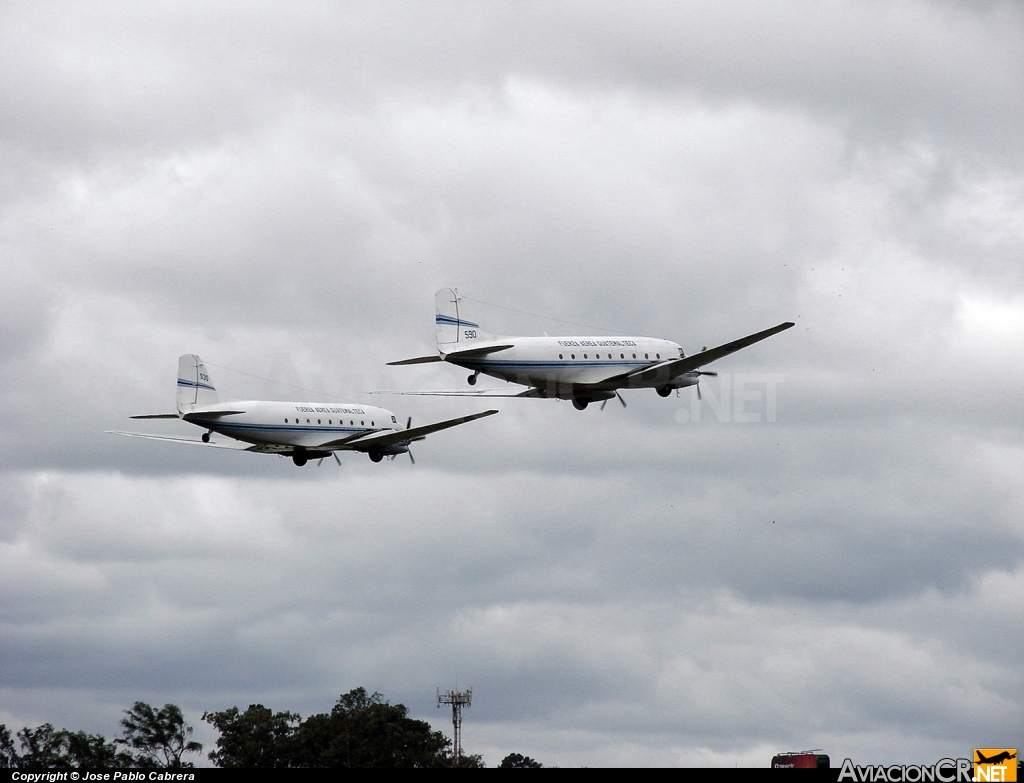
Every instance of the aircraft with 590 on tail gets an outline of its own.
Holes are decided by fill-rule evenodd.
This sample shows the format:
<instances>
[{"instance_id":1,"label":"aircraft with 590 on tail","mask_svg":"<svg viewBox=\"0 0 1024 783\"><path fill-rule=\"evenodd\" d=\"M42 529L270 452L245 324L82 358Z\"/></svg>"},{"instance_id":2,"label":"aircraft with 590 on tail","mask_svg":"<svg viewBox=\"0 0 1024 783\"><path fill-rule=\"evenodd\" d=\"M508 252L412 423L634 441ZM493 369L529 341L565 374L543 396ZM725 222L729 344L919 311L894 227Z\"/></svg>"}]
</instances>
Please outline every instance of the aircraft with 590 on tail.
<instances>
[{"instance_id":1,"label":"aircraft with 590 on tail","mask_svg":"<svg viewBox=\"0 0 1024 783\"><path fill-rule=\"evenodd\" d=\"M604 402L616 396L625 407L619 389L654 388L661 397L668 397L673 390L698 385L701 376L718 374L700 369L706 365L794 326L794 322L786 322L765 330L687 357L679 344L662 339L643 337L505 337L484 332L468 313L463 299L454 289L442 288L435 295L437 354L387 363L391 365L407 365L443 361L471 370L468 382L473 387L481 374L527 386L526 390L509 393L500 389L393 391L386 393L443 396L557 398L571 400L579 411L596 401Z\"/></svg>"},{"instance_id":2,"label":"aircraft with 590 on tail","mask_svg":"<svg viewBox=\"0 0 1024 783\"><path fill-rule=\"evenodd\" d=\"M374 463L407 452L412 460L410 445L432 433L495 414L496 409L413 428L410 417L403 430L393 412L378 407L356 404L331 404L269 401L248 401L221 403L204 364L196 354L186 354L179 358L177 382L177 413L132 416L133 419L180 419L206 430L199 439L130 432L110 431L114 434L188 444L289 456L298 467L310 460L332 456L340 463L336 451L354 451L366 453ZM212 435L226 436L227 440L213 440Z\"/></svg>"}]
</instances>

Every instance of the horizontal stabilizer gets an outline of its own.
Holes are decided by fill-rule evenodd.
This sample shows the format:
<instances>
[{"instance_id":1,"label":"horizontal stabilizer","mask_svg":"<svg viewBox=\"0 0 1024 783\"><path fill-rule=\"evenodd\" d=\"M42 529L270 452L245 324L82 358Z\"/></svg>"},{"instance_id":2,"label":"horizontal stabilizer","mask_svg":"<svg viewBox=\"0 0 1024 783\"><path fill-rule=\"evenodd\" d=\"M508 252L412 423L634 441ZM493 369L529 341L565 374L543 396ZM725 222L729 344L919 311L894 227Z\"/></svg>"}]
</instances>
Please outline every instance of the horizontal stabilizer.
<instances>
[{"instance_id":1,"label":"horizontal stabilizer","mask_svg":"<svg viewBox=\"0 0 1024 783\"><path fill-rule=\"evenodd\" d=\"M489 410L483 412L447 420L428 425L402 430L389 430L352 441L351 443L341 446L339 450L373 451L386 448L393 445L421 439L432 433L459 425L478 419L496 414L498 410Z\"/></svg>"},{"instance_id":2,"label":"horizontal stabilizer","mask_svg":"<svg viewBox=\"0 0 1024 783\"><path fill-rule=\"evenodd\" d=\"M177 413L169 413L167 414L160 414L140 415L130 416L129 419L178 419L182 417Z\"/></svg>"},{"instance_id":3,"label":"horizontal stabilizer","mask_svg":"<svg viewBox=\"0 0 1024 783\"><path fill-rule=\"evenodd\" d=\"M428 356L396 361L385 363L389 366L411 365L418 364L444 361L442 357L438 355L434 355L432 356Z\"/></svg>"},{"instance_id":4,"label":"horizontal stabilizer","mask_svg":"<svg viewBox=\"0 0 1024 783\"><path fill-rule=\"evenodd\" d=\"M232 415L240 415L246 413L246 411L238 410L216 410L212 411L198 411L184 414L182 417L185 421L192 422L200 421L208 419L214 419Z\"/></svg>"},{"instance_id":5,"label":"horizontal stabilizer","mask_svg":"<svg viewBox=\"0 0 1024 783\"><path fill-rule=\"evenodd\" d=\"M444 359L446 361L456 360L464 358L476 358L506 350L515 347L511 344L499 345L453 351L445 354Z\"/></svg>"}]
</instances>

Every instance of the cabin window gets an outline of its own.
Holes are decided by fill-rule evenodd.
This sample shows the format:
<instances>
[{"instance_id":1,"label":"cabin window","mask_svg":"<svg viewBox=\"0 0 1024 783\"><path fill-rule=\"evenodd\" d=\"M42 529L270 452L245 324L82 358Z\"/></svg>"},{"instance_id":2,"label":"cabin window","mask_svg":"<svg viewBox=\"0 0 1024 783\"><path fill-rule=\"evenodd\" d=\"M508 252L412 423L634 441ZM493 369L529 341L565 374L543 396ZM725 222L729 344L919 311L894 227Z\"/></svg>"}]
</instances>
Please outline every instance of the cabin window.
<instances>
[{"instance_id":1,"label":"cabin window","mask_svg":"<svg viewBox=\"0 0 1024 783\"><path fill-rule=\"evenodd\" d=\"M646 354L644 354L645 358L645 359L649 359L649 354L644 353Z\"/></svg>"},{"instance_id":2,"label":"cabin window","mask_svg":"<svg viewBox=\"0 0 1024 783\"><path fill-rule=\"evenodd\" d=\"M588 358L588 354L584 353L586 354L583 355L585 360L586 359Z\"/></svg>"},{"instance_id":3,"label":"cabin window","mask_svg":"<svg viewBox=\"0 0 1024 783\"><path fill-rule=\"evenodd\" d=\"M575 359L575 354L571 354L571 359Z\"/></svg>"},{"instance_id":4,"label":"cabin window","mask_svg":"<svg viewBox=\"0 0 1024 783\"><path fill-rule=\"evenodd\" d=\"M364 426L365 425L365 421L363 420L361 420L361 426Z\"/></svg>"},{"instance_id":5,"label":"cabin window","mask_svg":"<svg viewBox=\"0 0 1024 783\"><path fill-rule=\"evenodd\" d=\"M322 423L320 419L317 420L318 425Z\"/></svg>"},{"instance_id":6,"label":"cabin window","mask_svg":"<svg viewBox=\"0 0 1024 783\"><path fill-rule=\"evenodd\" d=\"M333 420L329 420L329 425L333 425Z\"/></svg>"},{"instance_id":7,"label":"cabin window","mask_svg":"<svg viewBox=\"0 0 1024 783\"><path fill-rule=\"evenodd\" d=\"M559 359L563 359L563 355L561 354L559 354Z\"/></svg>"},{"instance_id":8,"label":"cabin window","mask_svg":"<svg viewBox=\"0 0 1024 783\"><path fill-rule=\"evenodd\" d=\"M308 425L310 422L310 421L307 417L306 422Z\"/></svg>"},{"instance_id":9,"label":"cabin window","mask_svg":"<svg viewBox=\"0 0 1024 783\"><path fill-rule=\"evenodd\" d=\"M609 353L608 355L608 359L612 359L612 354Z\"/></svg>"},{"instance_id":10,"label":"cabin window","mask_svg":"<svg viewBox=\"0 0 1024 783\"><path fill-rule=\"evenodd\" d=\"M375 425L374 421L371 421L371 427L375 426Z\"/></svg>"},{"instance_id":11,"label":"cabin window","mask_svg":"<svg viewBox=\"0 0 1024 783\"><path fill-rule=\"evenodd\" d=\"M624 359L624 354L620 354L620 359Z\"/></svg>"},{"instance_id":12,"label":"cabin window","mask_svg":"<svg viewBox=\"0 0 1024 783\"><path fill-rule=\"evenodd\" d=\"M634 352L632 355L633 360L634 359L638 358L637 357L637 356Z\"/></svg>"},{"instance_id":13,"label":"cabin window","mask_svg":"<svg viewBox=\"0 0 1024 783\"><path fill-rule=\"evenodd\" d=\"M660 353L657 353L656 356L656 358L660 360Z\"/></svg>"}]
</instances>

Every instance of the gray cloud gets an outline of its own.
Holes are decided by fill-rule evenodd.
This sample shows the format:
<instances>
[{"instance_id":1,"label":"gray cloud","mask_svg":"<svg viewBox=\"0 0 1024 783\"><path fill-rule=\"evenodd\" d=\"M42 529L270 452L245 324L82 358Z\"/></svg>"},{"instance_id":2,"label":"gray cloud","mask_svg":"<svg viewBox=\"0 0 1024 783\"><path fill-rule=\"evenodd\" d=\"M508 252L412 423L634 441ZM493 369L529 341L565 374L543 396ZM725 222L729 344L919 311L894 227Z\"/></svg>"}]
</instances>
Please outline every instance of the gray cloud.
<instances>
[{"instance_id":1,"label":"gray cloud","mask_svg":"<svg viewBox=\"0 0 1024 783\"><path fill-rule=\"evenodd\" d=\"M1020 633L1008 620L1021 612L1020 358L1024 349L1021 13L1017 4L562 4L372 4L282 10L276 5L8 5L1 13L0 79L0 363L8 381L0 394L0 722L18 727L45 721L114 735L120 710L139 698L180 703L194 722L203 710L259 702L308 714L357 684L381 691L441 727L432 688L474 684L477 698L466 722L467 747L493 763L512 750L560 764L765 764L775 750L814 746L861 762L922 762L1019 737ZM460 387L464 374L452 367L388 368L383 363L432 349L432 291L457 284L492 332L586 332L580 323L677 340L690 352L792 318L798 327L721 362L702 400L626 392L628 406L578 412L559 402L500 401L501 416L433 436L408 460L373 466L361 455L298 470L287 460L115 438L102 430L128 428L127 415L170 411L176 356L199 351L226 397L365 400L421 422L478 410L477 401L363 395L371 389ZM734 394L744 376L756 379L742 408L761 421L737 423ZM766 373L778 379L776 421L767 423ZM151 431L185 432L182 422L147 422Z\"/></svg>"}]
</instances>

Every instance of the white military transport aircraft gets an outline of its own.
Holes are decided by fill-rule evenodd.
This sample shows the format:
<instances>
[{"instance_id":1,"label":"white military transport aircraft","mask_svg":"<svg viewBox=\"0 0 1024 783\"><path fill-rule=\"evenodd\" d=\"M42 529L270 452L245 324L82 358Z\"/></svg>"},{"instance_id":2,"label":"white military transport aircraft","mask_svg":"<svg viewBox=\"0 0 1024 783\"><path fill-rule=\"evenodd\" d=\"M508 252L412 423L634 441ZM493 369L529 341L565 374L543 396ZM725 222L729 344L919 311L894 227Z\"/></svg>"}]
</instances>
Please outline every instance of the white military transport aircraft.
<instances>
[{"instance_id":1,"label":"white military transport aircraft","mask_svg":"<svg viewBox=\"0 0 1024 783\"><path fill-rule=\"evenodd\" d=\"M407 452L411 460L410 443L424 439L429 434L498 413L491 410L415 428L411 428L411 416L403 430L390 410L359 404L336 404L260 401L221 403L204 364L196 354L186 354L179 358L177 382L177 413L130 416L134 419L181 419L206 430L199 439L116 431L111 434L214 447L290 456L296 466L303 466L311 459L321 459L333 455L340 465L336 451L364 451L374 463ZM210 436L217 433L233 440L214 440Z\"/></svg>"},{"instance_id":2,"label":"white military transport aircraft","mask_svg":"<svg viewBox=\"0 0 1024 783\"><path fill-rule=\"evenodd\" d=\"M445 396L568 398L578 410L584 410L591 402L608 400L616 396L625 407L619 389L653 388L664 398L676 389L697 385L701 375L717 375L699 368L794 326L791 321L687 357L678 343L647 337L502 337L485 332L468 316L464 302L455 289L444 288L435 293L437 354L387 363L391 365L406 365L444 361L471 370L468 383L474 386L480 373L527 386L525 391L506 393L500 389L435 391L396 391L391 393Z\"/></svg>"}]
</instances>

